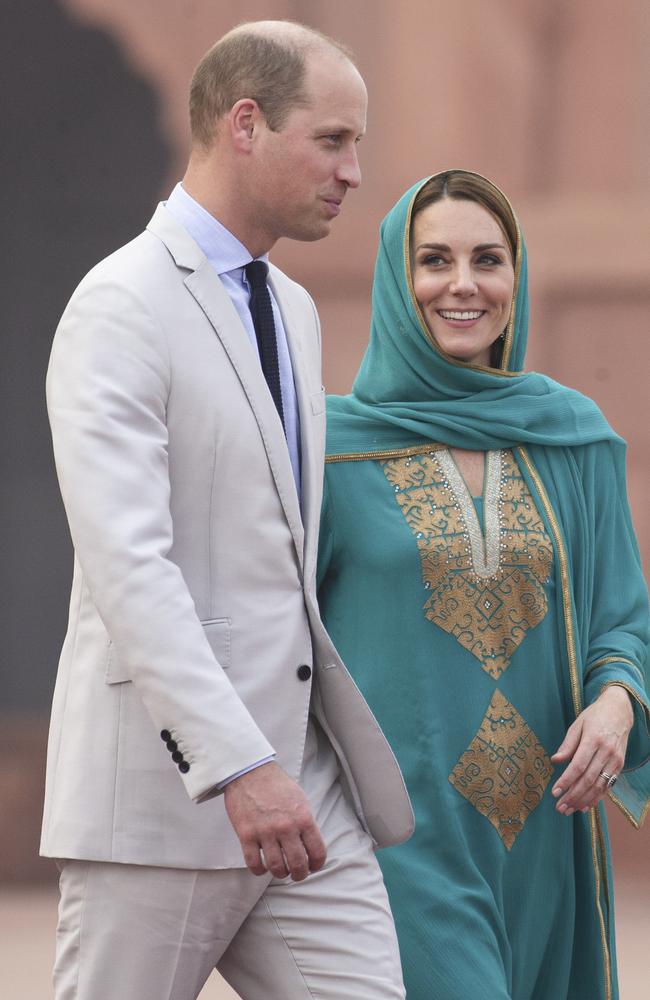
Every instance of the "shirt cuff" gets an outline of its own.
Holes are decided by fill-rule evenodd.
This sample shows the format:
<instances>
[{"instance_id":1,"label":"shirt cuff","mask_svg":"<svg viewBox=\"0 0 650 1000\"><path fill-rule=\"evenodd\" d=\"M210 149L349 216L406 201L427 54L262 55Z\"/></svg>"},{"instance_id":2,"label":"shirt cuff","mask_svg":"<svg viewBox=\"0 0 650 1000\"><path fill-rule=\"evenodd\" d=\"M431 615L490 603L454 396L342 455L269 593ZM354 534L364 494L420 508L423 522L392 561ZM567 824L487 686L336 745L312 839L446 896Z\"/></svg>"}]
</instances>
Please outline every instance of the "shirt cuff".
<instances>
[{"instance_id":1,"label":"shirt cuff","mask_svg":"<svg viewBox=\"0 0 650 1000\"><path fill-rule=\"evenodd\" d=\"M234 773L216 785L215 790L220 793L229 783L249 772L261 766L274 760L276 755L272 754Z\"/></svg>"}]
</instances>

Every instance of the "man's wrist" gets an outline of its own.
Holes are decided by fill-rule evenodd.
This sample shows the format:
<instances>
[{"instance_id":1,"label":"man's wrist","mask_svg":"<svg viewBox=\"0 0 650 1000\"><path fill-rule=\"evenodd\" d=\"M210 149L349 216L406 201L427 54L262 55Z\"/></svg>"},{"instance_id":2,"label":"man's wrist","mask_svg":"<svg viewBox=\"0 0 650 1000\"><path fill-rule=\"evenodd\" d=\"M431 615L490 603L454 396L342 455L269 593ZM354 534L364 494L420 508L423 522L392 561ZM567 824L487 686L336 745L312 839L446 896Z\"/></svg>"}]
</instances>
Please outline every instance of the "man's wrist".
<instances>
[{"instance_id":1,"label":"man's wrist","mask_svg":"<svg viewBox=\"0 0 650 1000\"><path fill-rule=\"evenodd\" d=\"M259 760L252 764L232 774L215 786L217 791L222 792L228 784L240 777L270 762L275 760L275 753Z\"/></svg>"}]
</instances>

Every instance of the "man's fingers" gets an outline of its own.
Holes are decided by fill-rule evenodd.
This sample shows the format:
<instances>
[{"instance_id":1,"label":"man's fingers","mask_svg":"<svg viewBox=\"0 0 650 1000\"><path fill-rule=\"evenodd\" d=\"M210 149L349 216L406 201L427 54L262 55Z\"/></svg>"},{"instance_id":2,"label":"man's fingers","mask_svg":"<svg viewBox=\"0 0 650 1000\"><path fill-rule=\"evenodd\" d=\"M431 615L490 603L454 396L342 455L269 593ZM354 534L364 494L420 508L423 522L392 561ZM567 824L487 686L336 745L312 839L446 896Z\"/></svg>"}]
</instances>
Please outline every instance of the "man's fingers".
<instances>
[{"instance_id":1,"label":"man's fingers","mask_svg":"<svg viewBox=\"0 0 650 1000\"><path fill-rule=\"evenodd\" d=\"M267 869L272 873L275 878L281 879L286 878L289 873L282 848L277 840L269 838L262 841L262 855Z\"/></svg>"},{"instance_id":2,"label":"man's fingers","mask_svg":"<svg viewBox=\"0 0 650 1000\"><path fill-rule=\"evenodd\" d=\"M314 872L320 870L325 863L327 854L325 845L319 830L313 821L302 833L302 841L308 860L309 871Z\"/></svg>"},{"instance_id":3,"label":"man's fingers","mask_svg":"<svg viewBox=\"0 0 650 1000\"><path fill-rule=\"evenodd\" d=\"M310 872L308 856L304 845L297 832L296 835L285 838L282 842L282 849L286 865L287 872L295 882L304 880Z\"/></svg>"},{"instance_id":4,"label":"man's fingers","mask_svg":"<svg viewBox=\"0 0 650 1000\"><path fill-rule=\"evenodd\" d=\"M256 843L242 843L242 848L245 864L252 874L259 876L268 872L260 853L260 845Z\"/></svg>"},{"instance_id":5,"label":"man's fingers","mask_svg":"<svg viewBox=\"0 0 650 1000\"><path fill-rule=\"evenodd\" d=\"M303 790L274 762L269 762L229 782L224 793L227 813L242 845L247 866L254 874L262 874L268 870L277 878L284 878L289 874L297 881L303 880L309 872L318 870L324 863L326 854L325 847Z\"/></svg>"}]
</instances>

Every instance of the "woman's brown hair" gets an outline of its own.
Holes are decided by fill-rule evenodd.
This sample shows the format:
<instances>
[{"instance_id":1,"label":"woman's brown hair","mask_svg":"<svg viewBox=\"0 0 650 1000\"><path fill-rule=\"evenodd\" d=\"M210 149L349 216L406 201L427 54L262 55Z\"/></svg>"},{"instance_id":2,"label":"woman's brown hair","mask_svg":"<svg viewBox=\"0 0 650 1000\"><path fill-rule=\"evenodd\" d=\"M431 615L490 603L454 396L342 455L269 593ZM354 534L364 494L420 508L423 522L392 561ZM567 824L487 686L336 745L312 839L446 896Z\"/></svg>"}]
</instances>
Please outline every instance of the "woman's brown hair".
<instances>
[{"instance_id":1,"label":"woman's brown hair","mask_svg":"<svg viewBox=\"0 0 650 1000\"><path fill-rule=\"evenodd\" d=\"M477 174L459 169L453 169L433 176L418 192L413 207L411 221L429 205L446 198L454 200L468 200L478 203L493 215L501 227L508 242L513 262L516 260L518 241L518 226L510 204L501 192L487 179Z\"/></svg>"}]
</instances>

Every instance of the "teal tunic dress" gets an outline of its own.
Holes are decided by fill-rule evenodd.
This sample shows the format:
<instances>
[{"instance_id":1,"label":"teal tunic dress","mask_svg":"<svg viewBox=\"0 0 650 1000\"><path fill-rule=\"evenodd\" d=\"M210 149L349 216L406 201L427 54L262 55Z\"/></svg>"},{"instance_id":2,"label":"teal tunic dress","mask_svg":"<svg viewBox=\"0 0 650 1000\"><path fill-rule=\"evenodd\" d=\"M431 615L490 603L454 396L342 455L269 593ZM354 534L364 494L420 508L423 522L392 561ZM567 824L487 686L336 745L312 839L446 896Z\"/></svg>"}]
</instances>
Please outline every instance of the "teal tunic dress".
<instances>
[{"instance_id":1,"label":"teal tunic dress","mask_svg":"<svg viewBox=\"0 0 650 1000\"><path fill-rule=\"evenodd\" d=\"M416 830L409 842L379 854L396 921L409 1000L598 998L606 996L603 933L613 942L612 908L600 909L596 884L597 872L582 862L590 859L591 815L560 816L550 793L555 770L550 760L574 718L570 681L563 664L561 595L551 533L510 450L488 454L483 498L471 498L447 451L429 447L423 452L385 459L328 463L322 537L320 604L326 626L397 754L414 806Z\"/></svg>"},{"instance_id":2,"label":"teal tunic dress","mask_svg":"<svg viewBox=\"0 0 650 1000\"><path fill-rule=\"evenodd\" d=\"M561 771L550 762L576 715L610 683L622 684L634 699L635 721L615 799L632 822L639 826L647 809L650 735L644 673L647 637L647 601L626 500L621 444L591 402L553 383L536 383L527 376L503 384L504 371L471 369L441 357L428 341L410 289L404 235L416 186L383 223L373 297L374 311L370 345L350 397L331 397L319 568L319 598L323 619L343 659L375 713L399 760L414 807L417 828L408 842L378 854L397 926L408 1000L614 1000L618 997L608 841L603 806L565 818L557 812L551 790ZM471 497L446 445L486 450L483 496ZM521 244L518 263L518 289L504 354L520 362L525 340L525 250ZM490 391L485 420L479 392Z\"/></svg>"}]
</instances>

